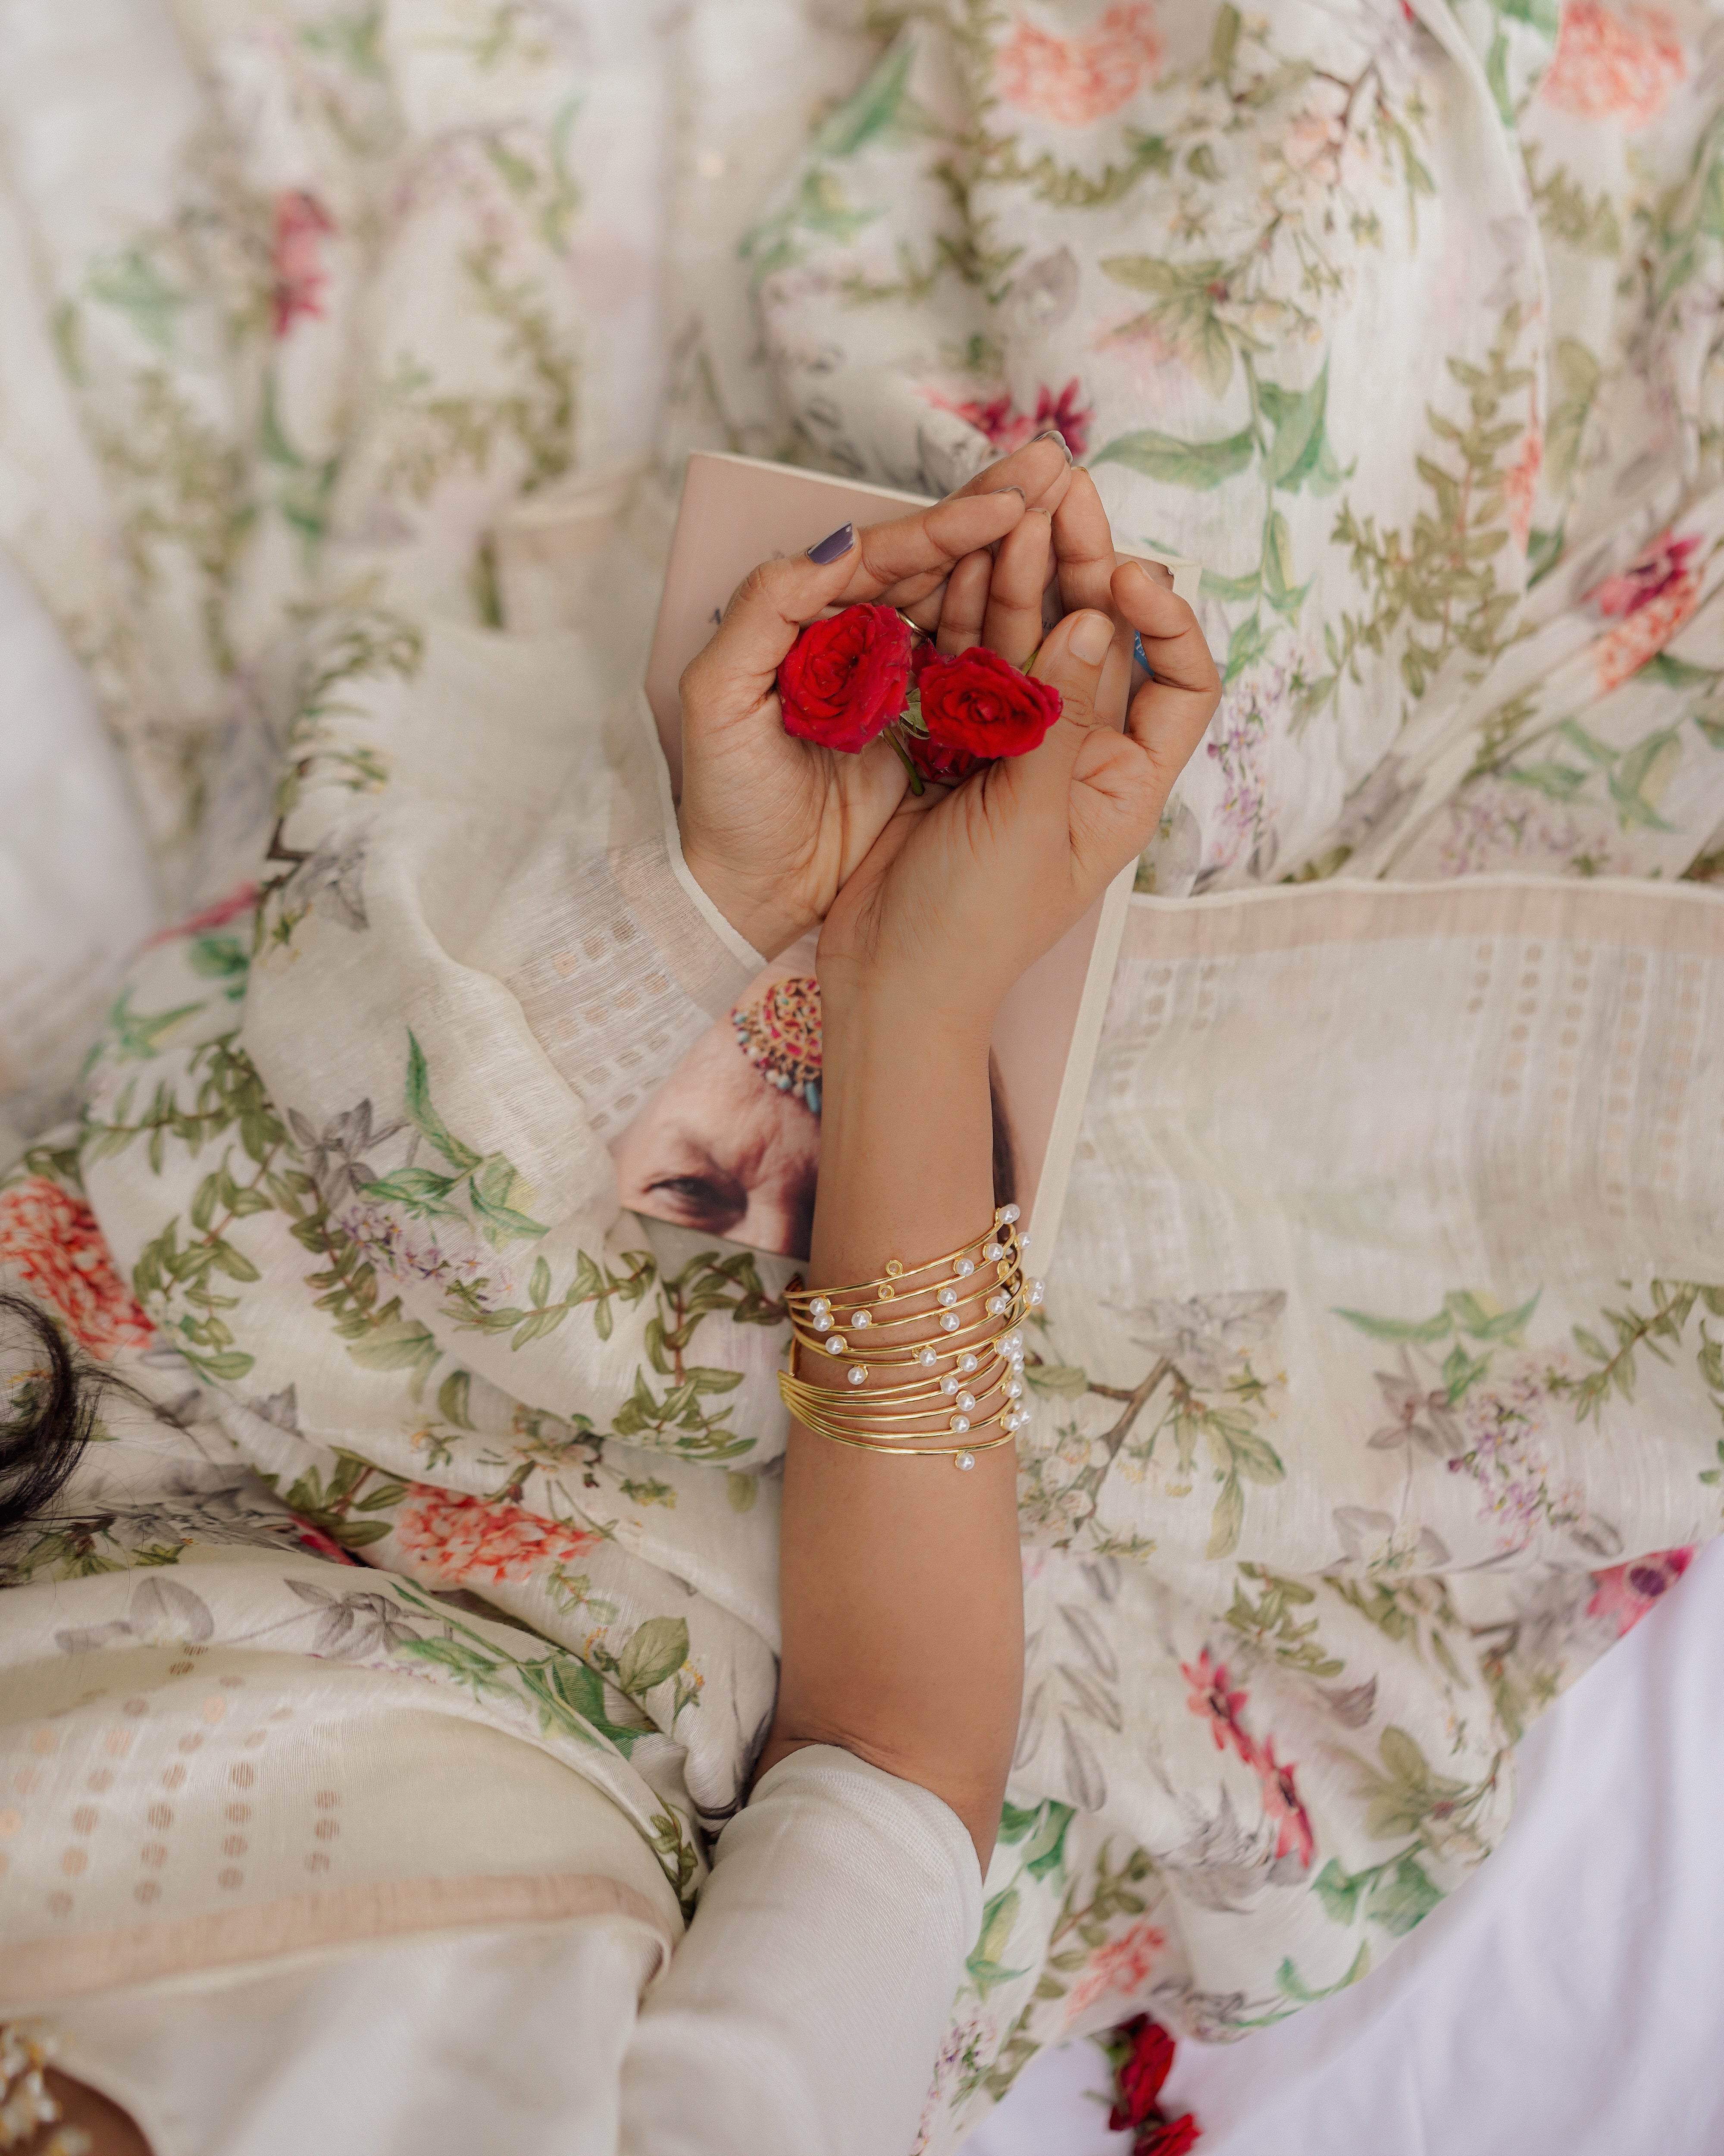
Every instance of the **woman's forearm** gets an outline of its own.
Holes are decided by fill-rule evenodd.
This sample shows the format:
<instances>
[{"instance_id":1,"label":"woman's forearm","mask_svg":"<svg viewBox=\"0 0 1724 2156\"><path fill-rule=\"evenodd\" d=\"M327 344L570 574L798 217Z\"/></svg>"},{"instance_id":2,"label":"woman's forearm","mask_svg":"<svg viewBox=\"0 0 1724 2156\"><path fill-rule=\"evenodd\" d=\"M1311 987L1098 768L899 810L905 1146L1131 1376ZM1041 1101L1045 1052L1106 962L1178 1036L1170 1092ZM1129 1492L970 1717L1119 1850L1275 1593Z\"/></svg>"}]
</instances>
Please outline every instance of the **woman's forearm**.
<instances>
[{"instance_id":1,"label":"woman's forearm","mask_svg":"<svg viewBox=\"0 0 1724 2156\"><path fill-rule=\"evenodd\" d=\"M936 1794L963 1820L987 1867L1018 1722L1022 1681L1023 1622L1013 1446L980 1452L967 1473L944 1455L915 1458L854 1450L793 1425L786 1461L781 1567L784 1649L777 1713L761 1770L804 1743L832 1743ZM816 1287L876 1280L891 1257L915 1267L982 1235L993 1218L987 1025L980 1019L828 996L821 1160L809 1276Z\"/></svg>"}]
</instances>

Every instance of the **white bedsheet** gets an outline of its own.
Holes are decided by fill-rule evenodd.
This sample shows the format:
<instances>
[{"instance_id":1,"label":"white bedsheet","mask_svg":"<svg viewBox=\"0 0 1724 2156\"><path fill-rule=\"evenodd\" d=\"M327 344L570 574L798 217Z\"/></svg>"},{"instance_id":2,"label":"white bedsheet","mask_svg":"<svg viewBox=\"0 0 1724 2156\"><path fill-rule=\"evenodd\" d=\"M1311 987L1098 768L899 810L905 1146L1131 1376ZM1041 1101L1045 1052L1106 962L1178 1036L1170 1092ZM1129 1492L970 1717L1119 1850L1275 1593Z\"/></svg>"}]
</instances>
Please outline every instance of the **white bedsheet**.
<instances>
[{"instance_id":1,"label":"white bedsheet","mask_svg":"<svg viewBox=\"0 0 1724 2156\"><path fill-rule=\"evenodd\" d=\"M1724 1958L1724 1842L1718 1796L1724 1774L1724 1547L1705 1548L1671 1597L1536 1725L1521 1749L1521 1804L1500 1850L1461 1892L1434 1913L1376 1977L1234 2046L1182 2046L1163 2104L1194 2110L1204 2128L1202 2156L1715 2156L1724 2146L1724 2054L1718 2005ZM965 2143L964 2156L1123 2156L1131 2137L1106 2131L1106 2063L1085 2042L1039 2059L993 2121Z\"/></svg>"}]
</instances>

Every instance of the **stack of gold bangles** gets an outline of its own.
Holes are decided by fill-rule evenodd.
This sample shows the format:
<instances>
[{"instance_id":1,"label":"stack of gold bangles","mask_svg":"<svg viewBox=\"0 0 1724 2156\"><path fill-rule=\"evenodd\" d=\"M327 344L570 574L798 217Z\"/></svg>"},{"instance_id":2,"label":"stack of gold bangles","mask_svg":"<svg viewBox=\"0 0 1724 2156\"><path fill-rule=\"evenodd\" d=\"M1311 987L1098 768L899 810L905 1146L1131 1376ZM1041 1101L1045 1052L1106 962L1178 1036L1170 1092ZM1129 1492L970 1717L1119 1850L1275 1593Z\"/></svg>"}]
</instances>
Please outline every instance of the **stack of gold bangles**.
<instances>
[{"instance_id":1,"label":"stack of gold bangles","mask_svg":"<svg viewBox=\"0 0 1724 2156\"><path fill-rule=\"evenodd\" d=\"M973 1469L977 1453L1008 1445L1031 1419L1025 1400L1021 1319L1044 1301L1043 1282L1024 1281L1016 1204L998 1208L988 1231L947 1255L913 1269L890 1259L880 1280L854 1286L813 1291L794 1280L786 1290L793 1330L788 1371L779 1375L780 1393L797 1420L811 1431L846 1446L892 1454L945 1455L960 1470ZM845 1386L810 1383L798 1373L803 1353L845 1360ZM866 1389L875 1372L909 1373L904 1383Z\"/></svg>"}]
</instances>

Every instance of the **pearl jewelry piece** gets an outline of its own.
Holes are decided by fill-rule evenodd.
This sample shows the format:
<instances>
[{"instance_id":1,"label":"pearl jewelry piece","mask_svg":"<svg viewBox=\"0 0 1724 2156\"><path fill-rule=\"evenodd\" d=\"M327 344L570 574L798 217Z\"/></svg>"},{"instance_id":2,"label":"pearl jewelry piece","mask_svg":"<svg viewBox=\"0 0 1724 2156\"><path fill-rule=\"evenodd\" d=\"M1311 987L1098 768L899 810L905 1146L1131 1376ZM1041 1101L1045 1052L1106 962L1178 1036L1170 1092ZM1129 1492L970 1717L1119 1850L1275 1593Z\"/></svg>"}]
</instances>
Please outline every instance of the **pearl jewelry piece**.
<instances>
[{"instance_id":1,"label":"pearl jewelry piece","mask_svg":"<svg viewBox=\"0 0 1724 2156\"><path fill-rule=\"evenodd\" d=\"M871 1314L865 1307L852 1313L850 1322L854 1328L865 1328L870 1326L872 1322Z\"/></svg>"},{"instance_id":2,"label":"pearl jewelry piece","mask_svg":"<svg viewBox=\"0 0 1724 2156\"><path fill-rule=\"evenodd\" d=\"M967 1451L957 1453L954 1457L954 1465L960 1471L967 1471L973 1469L976 1464L974 1455Z\"/></svg>"},{"instance_id":3,"label":"pearl jewelry piece","mask_svg":"<svg viewBox=\"0 0 1724 2156\"><path fill-rule=\"evenodd\" d=\"M975 1268L974 1261L967 1255L955 1260L952 1268L954 1275L959 1277L967 1277L973 1274Z\"/></svg>"},{"instance_id":4,"label":"pearl jewelry piece","mask_svg":"<svg viewBox=\"0 0 1724 2156\"><path fill-rule=\"evenodd\" d=\"M955 1414L950 1419L949 1427L954 1434L962 1435L967 1433L971 1426L970 1421L967 1416L962 1414Z\"/></svg>"},{"instance_id":5,"label":"pearl jewelry piece","mask_svg":"<svg viewBox=\"0 0 1724 2156\"><path fill-rule=\"evenodd\" d=\"M824 1342L828 1353L835 1357L843 1355L847 1351L848 1342L842 1335L834 1334Z\"/></svg>"},{"instance_id":6,"label":"pearl jewelry piece","mask_svg":"<svg viewBox=\"0 0 1724 2156\"><path fill-rule=\"evenodd\" d=\"M960 1389L960 1381L957 1376L948 1373L941 1380L941 1389L943 1394L949 1398L955 1396Z\"/></svg>"},{"instance_id":7,"label":"pearl jewelry piece","mask_svg":"<svg viewBox=\"0 0 1724 2156\"><path fill-rule=\"evenodd\" d=\"M958 1359L957 1368L961 1373L967 1375L974 1372L979 1366L977 1358L972 1353L967 1353Z\"/></svg>"},{"instance_id":8,"label":"pearl jewelry piece","mask_svg":"<svg viewBox=\"0 0 1724 2156\"><path fill-rule=\"evenodd\" d=\"M967 1390L958 1394L957 1397L957 1405L960 1410L967 1413L974 1409L977 1404L975 1396Z\"/></svg>"},{"instance_id":9,"label":"pearl jewelry piece","mask_svg":"<svg viewBox=\"0 0 1724 2156\"><path fill-rule=\"evenodd\" d=\"M1010 1306L1008 1298L1002 1293L997 1293L988 1298L986 1307L990 1315L1001 1315Z\"/></svg>"},{"instance_id":10,"label":"pearl jewelry piece","mask_svg":"<svg viewBox=\"0 0 1724 2156\"><path fill-rule=\"evenodd\" d=\"M948 1332L954 1332L960 1328L962 1321L956 1311L948 1310L941 1317L940 1323L942 1329Z\"/></svg>"},{"instance_id":11,"label":"pearl jewelry piece","mask_svg":"<svg viewBox=\"0 0 1724 2156\"><path fill-rule=\"evenodd\" d=\"M1015 1377L1009 1380L1004 1389L1006 1396L1010 1399L1016 1400L1021 1399L1024 1394L1024 1386ZM853 1382L857 1373L852 1373Z\"/></svg>"},{"instance_id":12,"label":"pearl jewelry piece","mask_svg":"<svg viewBox=\"0 0 1724 2156\"><path fill-rule=\"evenodd\" d=\"M984 1260L989 1262L997 1261L1005 1255L1004 1249L998 1241L991 1240L983 1248L982 1255Z\"/></svg>"},{"instance_id":13,"label":"pearl jewelry piece","mask_svg":"<svg viewBox=\"0 0 1724 2156\"><path fill-rule=\"evenodd\" d=\"M952 1308L959 1300L957 1290L949 1286L942 1286L938 1292L936 1300L942 1307Z\"/></svg>"},{"instance_id":14,"label":"pearl jewelry piece","mask_svg":"<svg viewBox=\"0 0 1724 2156\"><path fill-rule=\"evenodd\" d=\"M1028 1299L1029 1306L1033 1308L1040 1306L1044 1301L1046 1290L1044 1281L1039 1278L1031 1281Z\"/></svg>"},{"instance_id":15,"label":"pearl jewelry piece","mask_svg":"<svg viewBox=\"0 0 1724 2156\"><path fill-rule=\"evenodd\" d=\"M812 1318L813 1327L816 1332L823 1333L831 1331L833 1325L833 1319L827 1312L823 1311L813 1315Z\"/></svg>"},{"instance_id":16,"label":"pearl jewelry piece","mask_svg":"<svg viewBox=\"0 0 1724 2156\"><path fill-rule=\"evenodd\" d=\"M997 1223L1006 1224L1015 1223L1021 1216L1021 1209L1015 1204L1009 1204L997 1209L995 1216Z\"/></svg>"},{"instance_id":17,"label":"pearl jewelry piece","mask_svg":"<svg viewBox=\"0 0 1724 2156\"><path fill-rule=\"evenodd\" d=\"M854 1387L859 1387L865 1383L869 1373L865 1366L857 1365L852 1367L848 1374L848 1382Z\"/></svg>"},{"instance_id":18,"label":"pearl jewelry piece","mask_svg":"<svg viewBox=\"0 0 1724 2156\"><path fill-rule=\"evenodd\" d=\"M933 1368L939 1359L936 1352L931 1346L925 1346L918 1352L916 1359L919 1366L925 1368Z\"/></svg>"},{"instance_id":19,"label":"pearl jewelry piece","mask_svg":"<svg viewBox=\"0 0 1724 2156\"><path fill-rule=\"evenodd\" d=\"M808 1306L811 1316L818 1317L829 1315L830 1305L824 1298L814 1298L810 1301Z\"/></svg>"},{"instance_id":20,"label":"pearl jewelry piece","mask_svg":"<svg viewBox=\"0 0 1724 2156\"><path fill-rule=\"evenodd\" d=\"M1018 1240L1020 1251L1029 1249L1031 1240L1031 1235L1027 1229L1019 1233Z\"/></svg>"}]
</instances>

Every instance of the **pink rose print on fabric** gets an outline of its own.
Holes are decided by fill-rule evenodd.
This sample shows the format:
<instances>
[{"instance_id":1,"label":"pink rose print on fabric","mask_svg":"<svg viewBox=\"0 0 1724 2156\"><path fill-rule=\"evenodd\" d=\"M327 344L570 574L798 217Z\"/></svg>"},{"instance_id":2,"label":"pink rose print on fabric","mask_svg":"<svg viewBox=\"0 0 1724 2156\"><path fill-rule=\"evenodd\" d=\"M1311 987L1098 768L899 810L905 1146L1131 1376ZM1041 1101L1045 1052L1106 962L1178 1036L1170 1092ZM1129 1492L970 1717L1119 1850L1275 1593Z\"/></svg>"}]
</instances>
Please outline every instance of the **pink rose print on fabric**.
<instances>
[{"instance_id":1,"label":"pink rose print on fabric","mask_svg":"<svg viewBox=\"0 0 1724 2156\"><path fill-rule=\"evenodd\" d=\"M430 1586L454 1586L476 1582L500 1584L526 1580L539 1568L574 1561L594 1548L601 1539L596 1533L572 1529L518 1507L419 1485L394 1523L398 1544L416 1577Z\"/></svg>"},{"instance_id":2,"label":"pink rose print on fabric","mask_svg":"<svg viewBox=\"0 0 1724 2156\"><path fill-rule=\"evenodd\" d=\"M1618 117L1631 128L1644 126L1660 114L1671 90L1684 79L1686 64L1674 19L1660 7L1632 5L1619 10L1599 0L1569 0L1562 11L1557 49L1540 88L1541 100L1554 108L1588 118Z\"/></svg>"},{"instance_id":3,"label":"pink rose print on fabric","mask_svg":"<svg viewBox=\"0 0 1724 2156\"><path fill-rule=\"evenodd\" d=\"M1155 25L1153 8L1143 0L1110 7L1088 36L1067 38L1042 30L1021 13L996 60L997 82L1004 100L1025 112L1068 127L1083 127L1116 112L1136 95L1146 77L1152 79L1162 63L1165 47Z\"/></svg>"},{"instance_id":4,"label":"pink rose print on fabric","mask_svg":"<svg viewBox=\"0 0 1724 2156\"><path fill-rule=\"evenodd\" d=\"M1309 1818L1296 1790L1295 1763L1276 1761L1272 1738L1260 1743L1244 1727L1241 1718L1249 1698L1245 1690L1230 1688L1228 1666L1214 1664L1205 1648L1194 1665L1181 1664L1181 1671L1193 1688L1187 1699L1188 1711L1208 1718L1217 1748L1224 1750L1230 1743L1243 1763L1257 1775L1261 1787L1265 1817L1276 1830L1275 1860L1296 1853L1301 1867L1308 1870L1315 1856L1315 1836Z\"/></svg>"},{"instance_id":5,"label":"pink rose print on fabric","mask_svg":"<svg viewBox=\"0 0 1724 2156\"><path fill-rule=\"evenodd\" d=\"M1019 410L1008 391L991 400L955 400L936 392L928 392L931 402L960 418L984 434L992 446L1001 456L1011 453L1049 428L1058 428L1075 459L1086 455L1095 416L1093 406L1082 405L1080 378L1073 377L1058 393L1044 385L1039 389L1034 413Z\"/></svg>"},{"instance_id":6,"label":"pink rose print on fabric","mask_svg":"<svg viewBox=\"0 0 1724 2156\"><path fill-rule=\"evenodd\" d=\"M155 1330L115 1269L95 1217L85 1205L49 1178L30 1177L0 1193L0 1264L11 1264L36 1296L60 1316L83 1348L97 1358L110 1358L122 1348L148 1348Z\"/></svg>"},{"instance_id":7,"label":"pink rose print on fabric","mask_svg":"<svg viewBox=\"0 0 1724 2156\"><path fill-rule=\"evenodd\" d=\"M1147 1981L1166 1945L1166 1933L1152 1923L1144 1921L1094 1951L1075 1981L1065 2001L1066 2026L1070 2027L1098 2001L1109 1997L1132 1999Z\"/></svg>"},{"instance_id":8,"label":"pink rose print on fabric","mask_svg":"<svg viewBox=\"0 0 1724 2156\"><path fill-rule=\"evenodd\" d=\"M1668 644L1696 609L1701 593L1702 569L1696 559L1701 542L1696 534L1680 537L1666 531L1629 569L1607 578L1585 598L1606 619L1619 618L1620 626L1605 636L1593 651L1593 661L1600 693L1607 692L1628 679Z\"/></svg>"},{"instance_id":9,"label":"pink rose print on fabric","mask_svg":"<svg viewBox=\"0 0 1724 2156\"><path fill-rule=\"evenodd\" d=\"M336 229L332 219L314 196L302 190L290 190L277 197L273 251L273 332L277 340L285 337L300 318L321 319L328 274L322 263L322 242Z\"/></svg>"},{"instance_id":10,"label":"pink rose print on fabric","mask_svg":"<svg viewBox=\"0 0 1724 2156\"><path fill-rule=\"evenodd\" d=\"M1615 1625L1618 1638L1626 1635L1684 1574L1693 1559L1696 1549L1690 1545L1648 1555L1625 1564L1593 1574L1595 1591L1588 1605L1588 1616L1609 1619Z\"/></svg>"}]
</instances>

